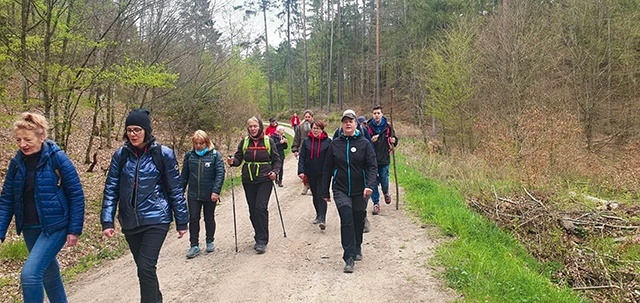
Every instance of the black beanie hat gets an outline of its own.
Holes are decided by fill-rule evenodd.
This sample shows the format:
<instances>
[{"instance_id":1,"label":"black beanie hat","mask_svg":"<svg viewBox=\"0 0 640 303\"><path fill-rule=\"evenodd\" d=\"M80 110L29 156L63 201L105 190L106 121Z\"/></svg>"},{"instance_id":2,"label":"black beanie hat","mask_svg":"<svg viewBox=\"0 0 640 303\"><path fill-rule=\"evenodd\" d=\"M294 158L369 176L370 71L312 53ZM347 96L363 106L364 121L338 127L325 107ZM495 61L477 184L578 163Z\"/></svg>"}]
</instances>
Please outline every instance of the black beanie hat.
<instances>
[{"instance_id":1,"label":"black beanie hat","mask_svg":"<svg viewBox=\"0 0 640 303\"><path fill-rule=\"evenodd\" d=\"M126 119L125 124L125 128L129 126L134 125L139 126L144 129L147 135L151 134L152 130L150 118L150 112L145 109L133 109L129 114Z\"/></svg>"}]
</instances>

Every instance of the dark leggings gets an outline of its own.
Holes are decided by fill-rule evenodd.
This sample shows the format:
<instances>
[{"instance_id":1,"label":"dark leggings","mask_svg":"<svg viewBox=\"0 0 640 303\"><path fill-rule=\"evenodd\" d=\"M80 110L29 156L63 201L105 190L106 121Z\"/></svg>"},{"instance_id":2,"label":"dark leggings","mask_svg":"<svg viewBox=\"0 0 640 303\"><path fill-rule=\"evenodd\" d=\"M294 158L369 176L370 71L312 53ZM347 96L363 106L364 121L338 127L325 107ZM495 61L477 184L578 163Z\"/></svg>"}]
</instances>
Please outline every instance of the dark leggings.
<instances>
[{"instance_id":1,"label":"dark leggings","mask_svg":"<svg viewBox=\"0 0 640 303\"><path fill-rule=\"evenodd\" d=\"M316 213L316 217L326 219L327 207L327 203L322 197L321 191L322 185L322 175L308 175L307 178L313 198L313 203Z\"/></svg>"},{"instance_id":2,"label":"dark leggings","mask_svg":"<svg viewBox=\"0 0 640 303\"><path fill-rule=\"evenodd\" d=\"M188 200L189 214L189 224L190 242L191 246L199 246L200 216L203 208L204 211L204 217L206 240L207 243L214 241L214 236L216 227L215 218L215 210L217 203L210 201L204 201L192 200Z\"/></svg>"},{"instance_id":3,"label":"dark leggings","mask_svg":"<svg viewBox=\"0 0 640 303\"><path fill-rule=\"evenodd\" d=\"M125 234L125 238L128 243L136 264L140 287L141 303L153 303L162 302L162 295L160 291L156 268L159 254L163 243L166 237L168 231L161 228L151 228L142 232L131 234Z\"/></svg>"}]
</instances>

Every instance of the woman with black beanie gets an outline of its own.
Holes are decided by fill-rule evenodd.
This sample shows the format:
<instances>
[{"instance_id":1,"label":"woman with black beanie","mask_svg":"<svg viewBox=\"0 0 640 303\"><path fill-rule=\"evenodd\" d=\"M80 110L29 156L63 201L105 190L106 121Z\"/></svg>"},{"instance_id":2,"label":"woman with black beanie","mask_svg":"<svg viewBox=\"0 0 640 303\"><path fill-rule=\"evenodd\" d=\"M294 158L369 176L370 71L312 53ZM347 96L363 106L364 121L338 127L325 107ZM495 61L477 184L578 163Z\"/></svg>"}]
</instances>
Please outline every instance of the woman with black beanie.
<instances>
[{"instance_id":1,"label":"woman with black beanie","mask_svg":"<svg viewBox=\"0 0 640 303\"><path fill-rule=\"evenodd\" d=\"M265 253L269 239L268 220L268 204L274 181L282 163L277 150L275 142L269 137L264 135L262 121L256 117L252 117L247 122L248 136L241 140L234 156L227 159L227 163L231 166L240 166L242 163L242 182L249 210L251 220L255 234L254 238L255 242L254 248L259 255Z\"/></svg>"},{"instance_id":2,"label":"woman with black beanie","mask_svg":"<svg viewBox=\"0 0 640 303\"><path fill-rule=\"evenodd\" d=\"M140 302L147 303L163 302L156 271L156 266L160 250L168 232L170 224L175 217L179 239L187 232L188 214L182 184L174 151L157 143L152 133L149 111L141 109L132 110L126 119L124 136L126 143L113 154L105 185L102 208L101 221L104 236L110 238L115 235L114 217L117 209L119 222L136 264L140 287Z\"/></svg>"}]
</instances>

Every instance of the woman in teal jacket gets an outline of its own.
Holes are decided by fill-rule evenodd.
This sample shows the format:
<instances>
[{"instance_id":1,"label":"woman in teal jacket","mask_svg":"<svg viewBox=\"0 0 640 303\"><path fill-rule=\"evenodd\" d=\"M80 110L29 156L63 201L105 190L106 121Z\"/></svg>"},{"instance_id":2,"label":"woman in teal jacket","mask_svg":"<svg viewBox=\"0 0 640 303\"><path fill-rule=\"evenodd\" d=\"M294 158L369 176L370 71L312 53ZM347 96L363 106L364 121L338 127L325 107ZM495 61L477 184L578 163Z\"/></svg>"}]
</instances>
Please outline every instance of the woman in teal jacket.
<instances>
[{"instance_id":1,"label":"woman in teal jacket","mask_svg":"<svg viewBox=\"0 0 640 303\"><path fill-rule=\"evenodd\" d=\"M181 175L183 189L188 188L189 225L190 243L190 248L186 256L189 259L197 256L200 252L199 242L200 220L200 214L203 212L204 216L206 239L206 253L214 252L214 237L216 225L215 220L215 209L224 180L225 174L224 164L220 153L216 150L207 133L202 130L197 130L192 137L193 149L187 152L184 157Z\"/></svg>"},{"instance_id":2,"label":"woman in teal jacket","mask_svg":"<svg viewBox=\"0 0 640 303\"><path fill-rule=\"evenodd\" d=\"M26 112L14 124L14 133L19 149L15 157L11 160L0 197L0 244L4 242L8 226L14 216L18 235L23 234L29 255L23 267L20 277L24 303L40 302L44 302L44 290L50 302L67 302L66 296L56 256L64 245L75 246L83 229L85 202L85 198L79 178L75 168L67 156L56 143L47 139L48 123L42 115Z\"/></svg>"}]
</instances>

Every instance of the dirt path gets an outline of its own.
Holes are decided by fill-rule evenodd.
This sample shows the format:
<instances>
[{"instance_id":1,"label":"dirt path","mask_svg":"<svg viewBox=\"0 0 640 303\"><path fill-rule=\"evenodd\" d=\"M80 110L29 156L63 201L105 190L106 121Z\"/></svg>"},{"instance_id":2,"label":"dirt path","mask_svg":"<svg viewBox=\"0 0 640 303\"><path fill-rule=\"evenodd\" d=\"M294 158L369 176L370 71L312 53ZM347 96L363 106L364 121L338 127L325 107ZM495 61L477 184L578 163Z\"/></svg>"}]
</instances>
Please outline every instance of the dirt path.
<instances>
[{"instance_id":1,"label":"dirt path","mask_svg":"<svg viewBox=\"0 0 640 303\"><path fill-rule=\"evenodd\" d=\"M423 229L405 212L402 201L398 212L392 205L382 205L381 215L373 216L368 212L372 231L364 235L363 252L364 260L356 263L354 274L342 273L343 264L339 228L339 218L334 204L329 205L326 230L322 231L311 223L315 216L310 195L300 195L301 186L296 173L298 161L289 153L285 163L284 187L277 190L287 234L286 239L283 235L275 197L272 193L270 204L270 242L265 254L257 255L253 249L253 234L242 187L235 184L238 242L238 254L234 248L234 240L231 192L223 194L216 212L217 229L215 237L216 249L214 253L201 255L191 260L184 258L189 246L188 236L178 240L176 231L170 231L160 255L158 273L165 302L356 302L449 302L458 298L454 292L444 288L442 282L434 277L436 271L428 264L438 240L429 229ZM139 302L139 292L136 271L131 255L127 252L124 256L78 278L76 282L67 286L70 302ZM200 239L204 240L204 229ZM234 168L235 175L240 171Z\"/></svg>"}]
</instances>

